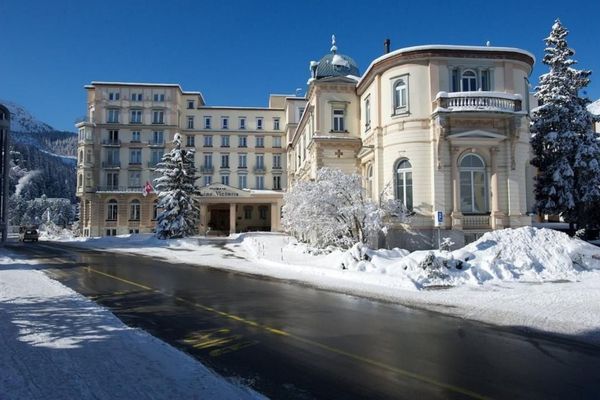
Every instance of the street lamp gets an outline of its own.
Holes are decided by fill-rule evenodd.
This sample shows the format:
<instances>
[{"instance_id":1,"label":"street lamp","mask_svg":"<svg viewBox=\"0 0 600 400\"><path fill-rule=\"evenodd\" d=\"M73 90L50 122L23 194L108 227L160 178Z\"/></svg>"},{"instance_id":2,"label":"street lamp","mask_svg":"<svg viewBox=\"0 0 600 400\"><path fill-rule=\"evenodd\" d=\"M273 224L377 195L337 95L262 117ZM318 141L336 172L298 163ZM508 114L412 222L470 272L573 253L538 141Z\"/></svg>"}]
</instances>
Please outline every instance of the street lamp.
<instances>
[{"instance_id":1,"label":"street lamp","mask_svg":"<svg viewBox=\"0 0 600 400\"><path fill-rule=\"evenodd\" d=\"M0 227L1 239L0 243L4 244L6 242L8 230L8 191L9 169L9 159L10 155L9 146L10 116L10 111L4 106L0 104Z\"/></svg>"}]
</instances>

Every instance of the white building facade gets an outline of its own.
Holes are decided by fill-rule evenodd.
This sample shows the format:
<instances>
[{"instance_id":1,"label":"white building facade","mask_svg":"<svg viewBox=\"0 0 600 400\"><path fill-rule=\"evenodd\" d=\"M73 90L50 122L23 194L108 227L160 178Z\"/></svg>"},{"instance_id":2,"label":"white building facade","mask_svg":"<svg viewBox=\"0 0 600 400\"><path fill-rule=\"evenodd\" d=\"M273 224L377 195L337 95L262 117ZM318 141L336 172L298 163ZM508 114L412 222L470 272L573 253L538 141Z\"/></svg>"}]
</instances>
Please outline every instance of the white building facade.
<instances>
[{"instance_id":1,"label":"white building facade","mask_svg":"<svg viewBox=\"0 0 600 400\"><path fill-rule=\"evenodd\" d=\"M423 249L435 244L434 211L444 211L443 234L462 244L491 229L529 225L532 196L529 137L529 106L528 79L534 63L533 54L514 48L455 46L419 46L390 51L372 62L362 76L354 60L338 52L335 40L330 52L312 65L306 97L271 95L268 107L208 107L199 92L185 92L177 85L95 82L88 86L88 119L80 124L78 195L82 204L82 224L85 234L98 235L152 230L156 211L153 196L139 197L144 182L153 180L153 167L170 145L174 132L181 132L185 144L196 149L196 164L206 196L202 197L201 231L213 230L225 233L249 230L279 230L283 190L297 180L314 178L319 167L332 167L363 175L367 193L374 199L384 192L402 201L413 214L409 223L395 225L384 245ZM140 201L140 223L131 223L131 201ZM117 211L109 209L116 200Z\"/></svg>"}]
</instances>

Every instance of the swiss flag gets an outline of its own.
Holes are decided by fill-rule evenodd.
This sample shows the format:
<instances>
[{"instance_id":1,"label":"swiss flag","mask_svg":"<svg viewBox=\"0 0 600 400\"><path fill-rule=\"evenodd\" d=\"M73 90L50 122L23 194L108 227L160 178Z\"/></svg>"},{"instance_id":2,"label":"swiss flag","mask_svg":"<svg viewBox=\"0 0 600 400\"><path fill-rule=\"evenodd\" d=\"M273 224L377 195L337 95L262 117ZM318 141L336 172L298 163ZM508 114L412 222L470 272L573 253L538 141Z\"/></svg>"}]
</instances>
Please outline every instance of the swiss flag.
<instances>
[{"instance_id":1,"label":"swiss flag","mask_svg":"<svg viewBox=\"0 0 600 400\"><path fill-rule=\"evenodd\" d=\"M147 196L150 193L154 192L154 189L150 181L146 181L145 185L142 192L143 196Z\"/></svg>"}]
</instances>

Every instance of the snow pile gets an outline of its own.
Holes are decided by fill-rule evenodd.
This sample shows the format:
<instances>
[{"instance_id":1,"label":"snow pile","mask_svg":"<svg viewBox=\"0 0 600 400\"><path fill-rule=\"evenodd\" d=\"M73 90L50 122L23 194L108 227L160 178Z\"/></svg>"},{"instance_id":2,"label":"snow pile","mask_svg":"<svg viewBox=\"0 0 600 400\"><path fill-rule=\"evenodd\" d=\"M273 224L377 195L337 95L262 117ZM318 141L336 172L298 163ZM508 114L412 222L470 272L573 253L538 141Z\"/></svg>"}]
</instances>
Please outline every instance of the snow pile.
<instances>
[{"instance_id":1,"label":"snow pile","mask_svg":"<svg viewBox=\"0 0 600 400\"><path fill-rule=\"evenodd\" d=\"M341 261L341 268L357 271L372 272L389 275L412 282L416 290L432 286L457 286L465 284L478 285L488 282L515 281L528 282L542 282L563 280L576 281L585 271L600 270L600 249L578 239L572 239L566 234L553 230L524 227L525 228L499 230L487 233L477 241L453 252L435 251L418 251L411 253L399 249L389 250L371 250L362 245L356 245L344 254Z\"/></svg>"}]
</instances>

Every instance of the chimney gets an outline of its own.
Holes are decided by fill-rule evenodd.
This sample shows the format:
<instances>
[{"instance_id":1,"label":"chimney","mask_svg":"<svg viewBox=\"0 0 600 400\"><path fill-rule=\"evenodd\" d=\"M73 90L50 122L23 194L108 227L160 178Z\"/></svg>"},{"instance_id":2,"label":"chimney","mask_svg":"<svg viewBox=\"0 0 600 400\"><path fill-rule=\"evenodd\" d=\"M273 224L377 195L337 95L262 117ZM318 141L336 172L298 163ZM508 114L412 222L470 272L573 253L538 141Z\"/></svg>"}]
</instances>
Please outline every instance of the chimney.
<instances>
[{"instance_id":1,"label":"chimney","mask_svg":"<svg viewBox=\"0 0 600 400\"><path fill-rule=\"evenodd\" d=\"M390 43L391 43L389 38L386 38L384 41L384 54L388 54L390 51Z\"/></svg>"}]
</instances>

